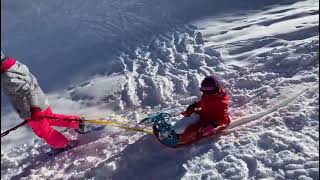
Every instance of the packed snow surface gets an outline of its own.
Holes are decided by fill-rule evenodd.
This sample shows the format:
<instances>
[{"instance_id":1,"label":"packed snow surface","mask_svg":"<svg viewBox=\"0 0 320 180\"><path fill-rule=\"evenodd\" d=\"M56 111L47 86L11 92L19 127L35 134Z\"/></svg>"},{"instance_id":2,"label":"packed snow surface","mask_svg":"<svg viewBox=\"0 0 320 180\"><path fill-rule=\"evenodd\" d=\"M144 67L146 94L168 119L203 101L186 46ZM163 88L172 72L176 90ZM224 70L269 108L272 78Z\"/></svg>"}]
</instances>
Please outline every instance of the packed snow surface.
<instances>
[{"instance_id":1,"label":"packed snow surface","mask_svg":"<svg viewBox=\"0 0 320 180\"><path fill-rule=\"evenodd\" d=\"M101 67L98 74L94 71L81 82L79 79L68 87L48 92L49 101L56 113L75 114L92 119L98 118L115 120L135 126L142 118L162 112L173 114L172 124L181 118L180 112L200 97L199 84L206 75L214 74L219 76L230 98L230 107L229 112L232 119L231 127L219 135L211 137L189 146L177 149L167 148L157 142L153 135L111 127L85 135L79 135L72 130L63 131L68 137L80 140L80 146L49 159L44 153L50 148L27 128L22 128L1 139L1 179L139 179L284 179L299 179L304 180L319 179L319 16L319 2L315 0L304 1L282 1L266 5L262 8L246 8L242 6L224 12L203 14L191 13L196 18L186 18L177 25L167 23L164 31L156 32L146 40L137 42L134 37L140 35L131 32L141 28L149 33L154 26L147 18L154 19L155 15L148 11L120 16L132 19L138 23L130 26L124 22L133 22L129 19L122 19L122 23L116 23L117 13L106 15L107 19L92 17L69 12L76 17L97 22L95 28L108 27L107 21L112 28L104 29L118 38L111 39L122 41L129 46L118 47L119 53L111 56L107 65L96 64ZM2 132L21 121L9 107L1 107ZM126 1L117 0L112 3L125 8L131 7ZM82 36L104 36L104 34L91 34L95 31L87 31ZM120 39L123 34L128 34L129 43ZM162 14L162 18L172 17ZM150 129L148 125L139 127ZM151 6L156 1L149 1Z\"/></svg>"}]
</instances>

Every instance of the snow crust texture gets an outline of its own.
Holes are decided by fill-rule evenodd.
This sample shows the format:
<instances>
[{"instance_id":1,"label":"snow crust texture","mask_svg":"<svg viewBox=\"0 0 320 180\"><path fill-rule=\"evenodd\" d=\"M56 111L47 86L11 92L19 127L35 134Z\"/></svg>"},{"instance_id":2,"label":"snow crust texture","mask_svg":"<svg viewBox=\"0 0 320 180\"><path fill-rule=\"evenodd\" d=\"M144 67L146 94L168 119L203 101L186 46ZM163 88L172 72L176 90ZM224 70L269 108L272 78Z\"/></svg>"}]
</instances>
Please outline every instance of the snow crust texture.
<instances>
[{"instance_id":1,"label":"snow crust texture","mask_svg":"<svg viewBox=\"0 0 320 180\"><path fill-rule=\"evenodd\" d=\"M112 127L86 135L78 135L72 130L64 132L71 138L79 138L80 146L50 159L44 155L48 148L44 142L21 130L17 131L18 136L1 140L1 146L11 147L1 151L1 179L129 179L220 179L240 180L245 179L295 179L304 180L319 179L319 31L319 2L314 0L293 1L256 10L241 10L220 15L199 18L184 25L170 26L166 32L154 35L148 41L139 43L132 47L124 49L112 59L102 72L89 77L86 81L49 94L50 101L56 112L71 114L75 113L88 117L102 117L130 123L134 125L146 116L162 112L172 113L174 123L181 118L180 112L193 102L199 99L201 93L198 88L204 76L212 74L219 76L230 98L230 107L229 112L234 125L222 134L201 141L193 145L177 149L171 149L160 145L154 137L139 132L127 131ZM1 116L5 120L12 118L18 119L12 112ZM31 141L25 144L27 135Z\"/></svg>"}]
</instances>

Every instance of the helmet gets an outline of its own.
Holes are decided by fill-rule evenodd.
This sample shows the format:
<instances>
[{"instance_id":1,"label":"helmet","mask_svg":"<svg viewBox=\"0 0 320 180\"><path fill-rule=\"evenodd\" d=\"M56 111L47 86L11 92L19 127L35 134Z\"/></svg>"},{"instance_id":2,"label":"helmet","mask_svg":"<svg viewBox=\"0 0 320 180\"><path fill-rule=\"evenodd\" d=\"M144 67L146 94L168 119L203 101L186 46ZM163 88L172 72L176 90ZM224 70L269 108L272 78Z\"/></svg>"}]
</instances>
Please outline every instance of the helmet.
<instances>
[{"instance_id":1,"label":"helmet","mask_svg":"<svg viewBox=\"0 0 320 180\"><path fill-rule=\"evenodd\" d=\"M205 93L208 92L215 92L219 90L220 86L218 79L214 76L208 76L202 81L201 85L200 90Z\"/></svg>"},{"instance_id":2,"label":"helmet","mask_svg":"<svg viewBox=\"0 0 320 180\"><path fill-rule=\"evenodd\" d=\"M5 56L1 50L1 62L5 60Z\"/></svg>"}]
</instances>

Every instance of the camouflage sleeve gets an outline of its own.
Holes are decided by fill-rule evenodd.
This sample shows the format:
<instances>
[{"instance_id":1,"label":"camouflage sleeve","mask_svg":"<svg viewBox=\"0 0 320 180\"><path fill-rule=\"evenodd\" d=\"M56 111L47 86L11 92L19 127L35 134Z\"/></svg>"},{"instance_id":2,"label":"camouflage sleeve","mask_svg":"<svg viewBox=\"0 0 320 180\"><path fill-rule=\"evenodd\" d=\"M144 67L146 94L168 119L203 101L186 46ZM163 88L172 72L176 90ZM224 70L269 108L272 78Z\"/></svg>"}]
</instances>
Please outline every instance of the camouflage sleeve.
<instances>
[{"instance_id":1,"label":"camouflage sleeve","mask_svg":"<svg viewBox=\"0 0 320 180\"><path fill-rule=\"evenodd\" d=\"M22 99L26 97L30 105L34 104L34 101L32 97L32 88L31 84L27 79L22 77L17 76L13 78L10 78L8 85L9 83L9 85L5 87L7 91L11 94L15 94L16 98Z\"/></svg>"},{"instance_id":2,"label":"camouflage sleeve","mask_svg":"<svg viewBox=\"0 0 320 180\"><path fill-rule=\"evenodd\" d=\"M14 94L17 98L22 99L26 98L27 101L30 107L32 106L36 106L39 101L37 98L38 98L34 92L36 88L37 84L36 80L29 71L29 69L24 65L18 62L16 67L12 72L8 71L9 77L7 80L8 82L5 88L10 94Z\"/></svg>"}]
</instances>

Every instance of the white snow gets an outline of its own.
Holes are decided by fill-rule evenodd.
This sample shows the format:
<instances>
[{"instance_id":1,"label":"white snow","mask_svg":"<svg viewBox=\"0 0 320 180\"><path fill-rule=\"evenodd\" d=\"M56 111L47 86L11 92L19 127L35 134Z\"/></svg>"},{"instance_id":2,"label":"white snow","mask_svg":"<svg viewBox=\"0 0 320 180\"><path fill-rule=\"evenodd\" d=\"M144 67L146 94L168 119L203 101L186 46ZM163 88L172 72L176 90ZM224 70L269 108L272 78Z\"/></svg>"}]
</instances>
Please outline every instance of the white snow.
<instances>
[{"instance_id":1,"label":"white snow","mask_svg":"<svg viewBox=\"0 0 320 180\"><path fill-rule=\"evenodd\" d=\"M246 9L241 6L229 12L227 8L216 13L203 15L189 13L197 17L187 19L175 26L167 22L165 31L151 33L147 41L137 42L135 35L124 42L130 44L129 48L119 48L120 53L111 57L106 64L99 62L93 65L102 66L104 71L84 78L77 77L77 82L82 78L82 82L72 84L68 87L52 90L47 94L55 112L85 116L90 119L101 118L126 122L134 126L144 117L162 112L173 114L172 124L181 118L180 112L200 97L199 84L206 75L215 74L219 76L230 97L230 115L233 123L230 128L217 136L208 138L190 146L177 149L165 148L152 135L110 127L85 135L78 135L72 130L63 132L70 138L80 140L80 145L53 158L47 158L44 153L49 147L27 128L22 128L1 139L1 179L230 179L319 179L319 15L319 2L315 0L306 0L272 4L259 8ZM74 15L71 19L84 19L96 22L96 26L102 27L101 21L110 20L110 28L105 31L118 37L141 28L152 32L152 23L146 20L154 18L154 14L148 11L139 12L138 3L128 12L136 12L120 17L131 18L117 22L115 18L119 17L115 10L105 14L107 18L95 18L77 13L84 12L81 8L70 13ZM2 132L21 121L10 107L1 107ZM125 4L118 12L125 12L125 9L131 7L130 3L122 1L105 1L104 6ZM99 39L105 34L94 34L95 31L86 31L82 36L94 36ZM174 8L166 4L163 0L161 7ZM162 14L167 21L171 15ZM157 1L150 1L150 5L157 5ZM156 23L157 28L161 21L160 17ZM130 24L137 21L136 26Z\"/></svg>"}]
</instances>

